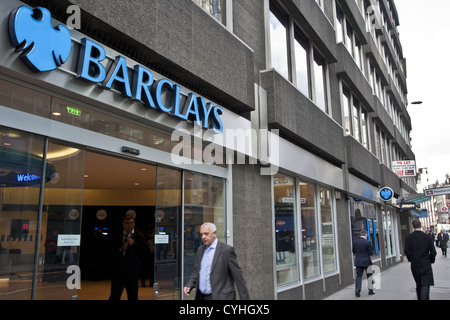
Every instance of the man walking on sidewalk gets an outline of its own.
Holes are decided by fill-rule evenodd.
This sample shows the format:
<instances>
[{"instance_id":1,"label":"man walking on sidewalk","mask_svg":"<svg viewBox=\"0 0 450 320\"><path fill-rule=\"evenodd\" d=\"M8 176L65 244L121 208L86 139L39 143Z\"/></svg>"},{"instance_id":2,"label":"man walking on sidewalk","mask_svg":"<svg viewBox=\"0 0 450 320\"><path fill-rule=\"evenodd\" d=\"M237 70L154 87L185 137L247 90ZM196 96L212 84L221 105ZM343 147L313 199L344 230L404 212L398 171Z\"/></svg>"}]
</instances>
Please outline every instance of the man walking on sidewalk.
<instances>
[{"instance_id":1,"label":"man walking on sidewalk","mask_svg":"<svg viewBox=\"0 0 450 320\"><path fill-rule=\"evenodd\" d=\"M405 237L405 253L409 262L411 262L411 268L412 274L416 283L417 300L429 300L430 286L434 285L434 281L433 272L431 264L435 262L436 252L432 238L421 231L421 222L418 220L414 220L412 224L414 231Z\"/></svg>"},{"instance_id":2,"label":"man walking on sidewalk","mask_svg":"<svg viewBox=\"0 0 450 320\"><path fill-rule=\"evenodd\" d=\"M355 295L360 298L360 293L362 285L362 278L364 271L366 272L368 285L369 289L369 296L374 294L371 284L372 278L372 273L368 274L368 269L372 264L370 256L373 255L373 250L371 244L371 242L367 240L368 235L367 231L363 230L358 238L354 239L353 244L353 248L352 250L356 257L354 263L356 270Z\"/></svg>"},{"instance_id":3,"label":"man walking on sidewalk","mask_svg":"<svg viewBox=\"0 0 450 320\"><path fill-rule=\"evenodd\" d=\"M440 247L442 252L442 256L448 257L447 256L447 243L449 239L449 236L443 231L445 230L441 230L441 231L438 235L437 240L438 238L439 247Z\"/></svg>"}]
</instances>

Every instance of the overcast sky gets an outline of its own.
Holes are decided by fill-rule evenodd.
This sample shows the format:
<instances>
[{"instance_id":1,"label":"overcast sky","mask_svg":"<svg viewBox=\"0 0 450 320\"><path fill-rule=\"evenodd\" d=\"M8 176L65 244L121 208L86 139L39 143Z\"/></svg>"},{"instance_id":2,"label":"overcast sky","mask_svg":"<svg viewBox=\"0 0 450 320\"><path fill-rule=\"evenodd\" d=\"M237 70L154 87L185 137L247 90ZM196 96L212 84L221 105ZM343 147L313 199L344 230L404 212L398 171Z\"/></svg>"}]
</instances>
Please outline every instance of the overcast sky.
<instances>
[{"instance_id":1,"label":"overcast sky","mask_svg":"<svg viewBox=\"0 0 450 320\"><path fill-rule=\"evenodd\" d=\"M408 108L412 121L412 149L416 156L417 168L427 167L429 172L429 179L431 184L437 180L444 182L445 174L450 172L450 64L449 60L450 50L450 24L448 19L450 12L450 0L395 0L400 24L398 28L403 49L403 54L407 61L407 71L408 99L410 103ZM415 101L422 101L422 105L410 105Z\"/></svg>"}]
</instances>

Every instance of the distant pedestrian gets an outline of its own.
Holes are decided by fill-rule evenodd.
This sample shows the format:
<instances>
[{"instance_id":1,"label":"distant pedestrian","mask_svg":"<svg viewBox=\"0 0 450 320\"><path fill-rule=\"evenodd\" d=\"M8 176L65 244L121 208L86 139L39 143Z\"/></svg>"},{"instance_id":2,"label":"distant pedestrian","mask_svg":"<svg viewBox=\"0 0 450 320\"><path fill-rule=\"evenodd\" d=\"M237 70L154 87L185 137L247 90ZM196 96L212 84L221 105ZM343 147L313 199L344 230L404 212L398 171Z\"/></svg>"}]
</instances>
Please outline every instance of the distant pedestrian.
<instances>
[{"instance_id":1,"label":"distant pedestrian","mask_svg":"<svg viewBox=\"0 0 450 320\"><path fill-rule=\"evenodd\" d=\"M429 300L430 286L434 286L434 281L432 265L435 261L436 253L435 247L432 238L425 234L421 229L421 222L418 220L414 220L412 224L414 231L405 237L405 253L409 262L411 262L411 268L412 274L416 283L417 300Z\"/></svg>"},{"instance_id":2,"label":"distant pedestrian","mask_svg":"<svg viewBox=\"0 0 450 320\"><path fill-rule=\"evenodd\" d=\"M439 247L440 247L442 252L442 256L448 257L447 256L447 247L448 247L447 243L449 239L448 233L447 235L442 229L440 233L439 233L437 238L439 243Z\"/></svg>"},{"instance_id":3,"label":"distant pedestrian","mask_svg":"<svg viewBox=\"0 0 450 320\"><path fill-rule=\"evenodd\" d=\"M372 274L368 269L372 264L370 256L373 255L373 251L371 243L368 239L367 241L368 234L367 231L364 230L360 232L360 237L353 240L353 246L352 250L355 255L355 259L354 264L356 268L355 296L360 297L360 295L362 284L362 278L365 271L366 273L369 290L369 295L375 294L372 288Z\"/></svg>"}]
</instances>

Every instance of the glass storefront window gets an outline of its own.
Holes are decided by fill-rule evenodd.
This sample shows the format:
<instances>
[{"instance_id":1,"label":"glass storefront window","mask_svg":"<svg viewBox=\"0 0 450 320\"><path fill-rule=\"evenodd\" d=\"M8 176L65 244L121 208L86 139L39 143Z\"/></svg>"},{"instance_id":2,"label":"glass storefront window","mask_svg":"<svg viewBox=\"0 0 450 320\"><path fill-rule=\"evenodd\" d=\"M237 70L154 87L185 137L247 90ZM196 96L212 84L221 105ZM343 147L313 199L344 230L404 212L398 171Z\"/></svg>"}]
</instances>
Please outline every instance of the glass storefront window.
<instances>
[{"instance_id":1,"label":"glass storefront window","mask_svg":"<svg viewBox=\"0 0 450 320\"><path fill-rule=\"evenodd\" d=\"M275 230L276 252L276 263L277 285L283 285L300 280L299 274L297 236L297 217L295 207L295 194L294 179L288 176L278 174L273 177L275 216Z\"/></svg>"},{"instance_id":2,"label":"glass storefront window","mask_svg":"<svg viewBox=\"0 0 450 320\"><path fill-rule=\"evenodd\" d=\"M36 276L35 259L35 253L36 237L43 246L45 239L38 236L38 227L40 188L42 176L43 162L44 139L34 135L4 128L0 128L0 300L29 300L32 296L32 280ZM49 181L54 168L52 164L47 163L45 180Z\"/></svg>"},{"instance_id":3,"label":"glass storefront window","mask_svg":"<svg viewBox=\"0 0 450 320\"><path fill-rule=\"evenodd\" d=\"M316 185L304 182L299 182L300 196L300 202L302 225L303 256L303 269L304 277L307 278L315 276L320 274L320 267L318 239L315 198L315 186Z\"/></svg>"},{"instance_id":4,"label":"glass storefront window","mask_svg":"<svg viewBox=\"0 0 450 320\"><path fill-rule=\"evenodd\" d=\"M1 105L21 111L36 115L42 117L49 118L51 97L34 90L30 89L24 87L4 80L0 80L0 105Z\"/></svg>"},{"instance_id":5,"label":"glass storefront window","mask_svg":"<svg viewBox=\"0 0 450 320\"><path fill-rule=\"evenodd\" d=\"M74 287L68 288L66 281L68 277L67 271L70 266L78 266L81 241L81 222L83 199L85 156L85 151L54 142L48 143L47 161L52 164L54 171L49 182L45 186L41 234L42 243L39 249L39 263L38 281L36 285L36 300L51 300L58 299L69 300L78 294Z\"/></svg>"},{"instance_id":6,"label":"glass storefront window","mask_svg":"<svg viewBox=\"0 0 450 320\"><path fill-rule=\"evenodd\" d=\"M374 254L373 258L379 258L380 256L379 225L377 215L376 205L371 203L359 200L350 200L351 229L352 235L352 240L360 236L360 231L365 230L368 232L368 240L371 241Z\"/></svg>"},{"instance_id":7,"label":"glass storefront window","mask_svg":"<svg viewBox=\"0 0 450 320\"><path fill-rule=\"evenodd\" d=\"M387 257L394 256L396 253L396 249L394 235L394 225L395 225L393 220L394 218L391 209L386 208L382 207L383 220L383 224L385 239L385 245L386 255Z\"/></svg>"},{"instance_id":8,"label":"glass storefront window","mask_svg":"<svg viewBox=\"0 0 450 320\"><path fill-rule=\"evenodd\" d=\"M197 250L202 244L200 236L200 226L206 222L211 222L215 224L217 228L217 237L219 241L226 243L225 197L225 179L204 175L199 173L185 172L184 177L184 273L184 281L188 280L194 268L195 261L195 257ZM189 299L194 298L196 294L191 294ZM188 299L185 295L183 299Z\"/></svg>"},{"instance_id":9,"label":"glass storefront window","mask_svg":"<svg viewBox=\"0 0 450 320\"><path fill-rule=\"evenodd\" d=\"M181 213L181 171L159 166L157 168L156 188L155 233L154 247L155 253L154 258L155 262L154 271L154 281L158 286L158 299L171 300L176 300L180 299L180 249L179 228Z\"/></svg>"},{"instance_id":10,"label":"glass storefront window","mask_svg":"<svg viewBox=\"0 0 450 320\"><path fill-rule=\"evenodd\" d=\"M324 188L320 188L320 199L322 242L322 252L324 273L334 271L337 269L335 251L335 246L334 229L332 209L333 201L331 197L332 193L329 189Z\"/></svg>"}]
</instances>

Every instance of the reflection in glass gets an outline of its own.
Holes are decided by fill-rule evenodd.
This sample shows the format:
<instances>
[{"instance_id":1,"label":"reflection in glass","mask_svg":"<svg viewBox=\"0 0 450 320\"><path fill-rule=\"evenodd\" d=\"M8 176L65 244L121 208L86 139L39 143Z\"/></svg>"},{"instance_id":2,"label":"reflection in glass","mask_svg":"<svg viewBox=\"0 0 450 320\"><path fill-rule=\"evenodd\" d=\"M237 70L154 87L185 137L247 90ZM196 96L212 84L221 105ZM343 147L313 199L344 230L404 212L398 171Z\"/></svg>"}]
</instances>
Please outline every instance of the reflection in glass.
<instances>
[{"instance_id":1,"label":"reflection in glass","mask_svg":"<svg viewBox=\"0 0 450 320\"><path fill-rule=\"evenodd\" d=\"M324 270L325 273L336 270L337 266L336 262L334 233L333 224L332 205L331 190L324 188L320 188L321 223L322 233L322 254Z\"/></svg>"},{"instance_id":2,"label":"reflection in glass","mask_svg":"<svg viewBox=\"0 0 450 320\"><path fill-rule=\"evenodd\" d=\"M314 85L315 93L315 102L317 106L325 112L328 112L327 104L326 89L326 69L325 60L316 53L314 53L314 71L315 87Z\"/></svg>"},{"instance_id":3,"label":"reflection in glass","mask_svg":"<svg viewBox=\"0 0 450 320\"><path fill-rule=\"evenodd\" d=\"M51 97L34 90L26 88L4 80L0 80L0 105L4 106L32 114L42 117L48 118L50 111L50 103Z\"/></svg>"},{"instance_id":4,"label":"reflection in glass","mask_svg":"<svg viewBox=\"0 0 450 320\"><path fill-rule=\"evenodd\" d=\"M310 98L309 85L308 55L309 51L309 45L308 41L304 35L298 30L296 30L295 38L295 57L296 75L297 87L306 97Z\"/></svg>"},{"instance_id":5,"label":"reflection in glass","mask_svg":"<svg viewBox=\"0 0 450 320\"><path fill-rule=\"evenodd\" d=\"M288 54L287 33L287 29L273 12L271 11L269 16L270 18L270 33L271 53L271 57L272 67L275 69L283 76L287 79L289 79L288 62Z\"/></svg>"},{"instance_id":6,"label":"reflection in glass","mask_svg":"<svg viewBox=\"0 0 450 320\"><path fill-rule=\"evenodd\" d=\"M307 278L320 274L319 253L318 246L317 227L315 201L315 185L304 182L299 182L300 196L300 203L302 222L303 257L303 267L304 277Z\"/></svg>"},{"instance_id":7,"label":"reflection in glass","mask_svg":"<svg viewBox=\"0 0 450 320\"><path fill-rule=\"evenodd\" d=\"M60 299L69 300L78 294L78 290L69 290L66 282L68 277L67 270L68 266L79 266L80 242L77 244L77 239L81 240L81 222L83 198L85 151L59 144L55 142L49 142L48 148L47 159L56 168L52 178L45 186L43 213L41 233L42 244L39 251L39 257L40 265L36 293L36 300L49 300ZM74 240L63 246L59 237L69 236Z\"/></svg>"},{"instance_id":8,"label":"reflection in glass","mask_svg":"<svg viewBox=\"0 0 450 320\"><path fill-rule=\"evenodd\" d=\"M360 235L360 231L364 230L368 231L368 238L372 243L374 254L374 258L380 257L379 236L379 229L376 208L374 204L367 202L359 200L353 200L353 199L349 201L351 217L351 225L352 239L358 238Z\"/></svg>"},{"instance_id":9,"label":"reflection in glass","mask_svg":"<svg viewBox=\"0 0 450 320\"><path fill-rule=\"evenodd\" d=\"M225 1L226 0L194 0L195 4L196 3L212 16L224 24L226 23L225 18L226 18Z\"/></svg>"},{"instance_id":10,"label":"reflection in glass","mask_svg":"<svg viewBox=\"0 0 450 320\"><path fill-rule=\"evenodd\" d=\"M213 222L217 227L217 237L219 241L226 243L225 199L225 180L220 178L205 175L197 173L186 172L184 179L184 280L188 280L194 268L195 257L197 250L202 244L199 232L201 225L205 222ZM195 297L195 294L190 294L190 298Z\"/></svg>"},{"instance_id":11,"label":"reflection in glass","mask_svg":"<svg viewBox=\"0 0 450 320\"><path fill-rule=\"evenodd\" d=\"M295 202L294 179L290 177L280 174L273 176L275 215L275 230L276 252L276 261L277 285L287 284L299 280L298 252L297 239L297 221L295 211Z\"/></svg>"},{"instance_id":12,"label":"reflection in glass","mask_svg":"<svg viewBox=\"0 0 450 320\"><path fill-rule=\"evenodd\" d=\"M176 300L180 299L180 247L179 230L181 211L181 171L158 166L157 168L156 191L155 231L155 277L154 282L158 284L158 299L165 300Z\"/></svg>"},{"instance_id":13,"label":"reflection in glass","mask_svg":"<svg viewBox=\"0 0 450 320\"><path fill-rule=\"evenodd\" d=\"M39 208L39 193L42 175L44 140L31 134L4 128L0 128L0 266L0 300L29 300L32 295L32 280L34 272L35 248L36 236L39 240L42 247L44 240L37 235L37 223ZM47 167L49 173L46 177L46 181L50 180L53 167L48 162Z\"/></svg>"},{"instance_id":14,"label":"reflection in glass","mask_svg":"<svg viewBox=\"0 0 450 320\"><path fill-rule=\"evenodd\" d=\"M350 95L349 91L345 88L343 88L342 103L343 103L342 107L344 119L345 136L346 135L351 135L352 130L351 128L350 109Z\"/></svg>"}]
</instances>

